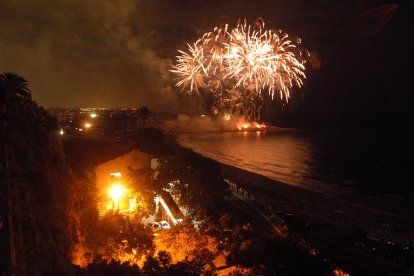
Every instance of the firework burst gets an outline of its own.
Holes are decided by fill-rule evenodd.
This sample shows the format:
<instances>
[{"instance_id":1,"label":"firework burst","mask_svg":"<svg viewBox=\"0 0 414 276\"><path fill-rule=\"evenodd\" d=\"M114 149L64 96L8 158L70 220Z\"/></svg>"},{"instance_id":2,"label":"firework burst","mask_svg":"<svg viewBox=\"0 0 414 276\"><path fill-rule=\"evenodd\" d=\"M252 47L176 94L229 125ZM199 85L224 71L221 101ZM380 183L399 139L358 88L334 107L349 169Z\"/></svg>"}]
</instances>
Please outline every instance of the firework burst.
<instances>
[{"instance_id":1,"label":"firework burst","mask_svg":"<svg viewBox=\"0 0 414 276\"><path fill-rule=\"evenodd\" d=\"M239 21L236 28L229 30L228 25L223 28L216 28L211 32L206 33L192 45L188 45L188 52L179 51L181 55L177 57L177 63L171 71L178 75L177 86L186 87L190 86L191 91L196 90L201 86L206 87L219 98L224 97L220 102L230 102L234 104L243 99L251 99L252 91L260 96L265 90L273 97L274 93L279 93L281 99L288 100L290 96L290 91L293 86L301 87L305 78L305 59L303 55L304 51L299 48L300 40L289 37L289 35L278 30L265 30L263 20L258 19L255 28ZM232 98L225 99L226 91L232 90ZM234 91L238 91L236 97Z\"/></svg>"},{"instance_id":2,"label":"firework burst","mask_svg":"<svg viewBox=\"0 0 414 276\"><path fill-rule=\"evenodd\" d=\"M236 86L253 87L258 93L265 89L273 96L274 92L279 90L281 98L289 99L290 88L295 84L301 86L305 77L304 70L304 59L301 58L301 54L296 45L288 36L280 31L274 32L271 30L265 31L261 28L252 31L250 26L239 24L237 28L232 30L230 43L225 44L226 51L225 58L225 69L228 73L223 77L237 80Z\"/></svg>"}]
</instances>

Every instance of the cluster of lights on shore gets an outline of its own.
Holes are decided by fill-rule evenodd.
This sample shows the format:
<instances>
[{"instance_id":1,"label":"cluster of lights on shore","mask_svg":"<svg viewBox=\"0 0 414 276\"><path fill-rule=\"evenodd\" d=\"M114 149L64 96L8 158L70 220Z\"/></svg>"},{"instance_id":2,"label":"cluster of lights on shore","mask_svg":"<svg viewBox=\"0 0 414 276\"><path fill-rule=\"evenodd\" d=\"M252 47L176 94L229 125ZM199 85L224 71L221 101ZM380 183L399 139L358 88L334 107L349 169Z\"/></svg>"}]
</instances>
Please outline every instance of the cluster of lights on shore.
<instances>
[{"instance_id":1,"label":"cluster of lights on shore","mask_svg":"<svg viewBox=\"0 0 414 276\"><path fill-rule=\"evenodd\" d=\"M83 123L83 129L82 127L78 128L75 129L80 132L86 131L92 127L93 126L91 122L87 121ZM97 118L98 115L97 114L93 112L94 113L90 113L89 116L92 120L93 119ZM58 133L61 135L64 135L65 133L64 129L60 129Z\"/></svg>"},{"instance_id":2,"label":"cluster of lights on shore","mask_svg":"<svg viewBox=\"0 0 414 276\"><path fill-rule=\"evenodd\" d=\"M86 121L83 125L85 130L87 130L91 128L92 127L92 123L91 123L87 121L87 123ZM91 113L89 116L93 119L97 117L97 114L95 113ZM78 130L81 131L81 129Z\"/></svg>"},{"instance_id":3,"label":"cluster of lights on shore","mask_svg":"<svg viewBox=\"0 0 414 276\"><path fill-rule=\"evenodd\" d=\"M236 123L236 126L238 130L243 130L254 129L258 130L263 129L263 131L266 127L266 125L255 122L249 123L251 122L245 122L241 121ZM230 121L232 118L231 114L227 113L224 113L223 118L224 121Z\"/></svg>"},{"instance_id":4,"label":"cluster of lights on shore","mask_svg":"<svg viewBox=\"0 0 414 276\"><path fill-rule=\"evenodd\" d=\"M213 32L206 33L192 45L188 44L188 52L179 50L181 55L177 57L177 64L173 65L172 72L178 75L176 86L189 87L191 91L197 90L201 87L207 87L211 93L215 93L222 102L229 102L234 106L242 101L251 101L251 94L262 95L263 91L267 91L273 100L274 93L279 93L281 99L288 101L291 89L294 85L301 87L305 78L305 56L306 52L299 49L300 39L291 37L279 30L265 29L263 20L259 18L255 27L239 22L236 28L230 29L228 25L223 28L214 28Z\"/></svg>"},{"instance_id":5,"label":"cluster of lights on shore","mask_svg":"<svg viewBox=\"0 0 414 276\"><path fill-rule=\"evenodd\" d=\"M238 126L238 130L243 130L243 129L245 130L251 128L259 129L263 129L267 126L265 124L253 123L244 123L240 126Z\"/></svg>"}]
</instances>

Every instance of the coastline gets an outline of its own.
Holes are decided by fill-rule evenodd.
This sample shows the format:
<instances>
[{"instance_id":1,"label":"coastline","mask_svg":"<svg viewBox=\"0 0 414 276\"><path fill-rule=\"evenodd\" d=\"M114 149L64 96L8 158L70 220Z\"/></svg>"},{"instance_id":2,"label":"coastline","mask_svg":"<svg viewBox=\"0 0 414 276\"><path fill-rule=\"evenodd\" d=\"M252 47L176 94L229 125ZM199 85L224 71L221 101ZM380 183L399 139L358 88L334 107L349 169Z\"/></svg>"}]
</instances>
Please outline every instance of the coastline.
<instances>
[{"instance_id":1,"label":"coastline","mask_svg":"<svg viewBox=\"0 0 414 276\"><path fill-rule=\"evenodd\" d=\"M243 189L255 195L259 201L266 202L278 207L283 211L294 212L310 219L318 219L346 225L357 228L360 227L366 228L368 234L372 234L384 239L392 239L410 246L414 246L414 219L406 216L384 211L350 201L345 197L331 195L279 182L258 174L241 169L230 165L224 164L214 160L222 167L222 177L234 182ZM387 221L389 225L384 225L381 221ZM398 231L392 230L398 227Z\"/></svg>"},{"instance_id":2,"label":"coastline","mask_svg":"<svg viewBox=\"0 0 414 276\"><path fill-rule=\"evenodd\" d=\"M211 133L232 132L254 132L258 131L263 132L302 132L302 130L291 128L280 127L271 125L272 126L267 126L263 128L252 127L239 129L237 128L218 128L214 130L201 130L203 131L197 130L189 131L181 130L178 132L169 132L167 133L174 136L177 138L182 134L193 134L198 133L196 134L207 133Z\"/></svg>"},{"instance_id":3,"label":"coastline","mask_svg":"<svg viewBox=\"0 0 414 276\"><path fill-rule=\"evenodd\" d=\"M239 187L253 196L255 205L274 216L278 216L280 220L285 221L289 235L295 235L299 233L305 237L309 243L324 255L341 265L345 264L344 268L351 272L358 272L362 271L371 272L373 267L380 273L398 271L406 273L407 269L410 273L414 271L413 264L405 265L407 259L404 254L404 249L408 248L410 255L414 247L414 217L387 211L386 208L375 208L352 199L353 194L329 194L283 183L253 172L248 171L202 156L206 159L210 159L221 167L221 177L235 183ZM389 248L402 250L402 253L396 253L389 258L388 254ZM293 220L293 225L300 221L305 226L295 229L287 220ZM176 140L179 147L188 148L181 144ZM409 256L407 261L412 262ZM196 152L194 154L202 155Z\"/></svg>"}]
</instances>

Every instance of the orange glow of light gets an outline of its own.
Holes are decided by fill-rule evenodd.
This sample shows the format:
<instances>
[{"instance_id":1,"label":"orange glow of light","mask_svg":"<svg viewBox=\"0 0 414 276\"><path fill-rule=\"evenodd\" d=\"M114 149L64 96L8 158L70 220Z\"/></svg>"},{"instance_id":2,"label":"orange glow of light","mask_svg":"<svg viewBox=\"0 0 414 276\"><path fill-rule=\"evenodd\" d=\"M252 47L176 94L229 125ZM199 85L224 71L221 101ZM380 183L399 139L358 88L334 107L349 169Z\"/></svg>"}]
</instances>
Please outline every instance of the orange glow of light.
<instances>
[{"instance_id":1,"label":"orange glow of light","mask_svg":"<svg viewBox=\"0 0 414 276\"><path fill-rule=\"evenodd\" d=\"M317 254L317 250L313 248L309 250L309 253L314 256L318 255Z\"/></svg>"},{"instance_id":2,"label":"orange glow of light","mask_svg":"<svg viewBox=\"0 0 414 276\"><path fill-rule=\"evenodd\" d=\"M252 128L255 129L262 129L266 128L266 126L265 124L261 124L256 122L251 123L247 122L243 123L241 123L237 124L237 129L240 130L244 130Z\"/></svg>"},{"instance_id":3,"label":"orange glow of light","mask_svg":"<svg viewBox=\"0 0 414 276\"><path fill-rule=\"evenodd\" d=\"M109 176L112 176L116 178L121 178L122 176L121 172L114 172L109 174L111 175Z\"/></svg>"},{"instance_id":4,"label":"orange glow of light","mask_svg":"<svg viewBox=\"0 0 414 276\"><path fill-rule=\"evenodd\" d=\"M124 193L125 192L123 187L119 185L114 185L116 186L112 186L109 193L112 198L115 199L119 199Z\"/></svg>"},{"instance_id":5,"label":"orange glow of light","mask_svg":"<svg viewBox=\"0 0 414 276\"><path fill-rule=\"evenodd\" d=\"M266 127L265 124L262 124L256 123L256 128L265 128Z\"/></svg>"},{"instance_id":6,"label":"orange glow of light","mask_svg":"<svg viewBox=\"0 0 414 276\"><path fill-rule=\"evenodd\" d=\"M115 185L110 188L109 193L111 197L114 201L114 209L119 209L119 198L123 196L125 193L125 188L119 185Z\"/></svg>"},{"instance_id":7,"label":"orange glow of light","mask_svg":"<svg viewBox=\"0 0 414 276\"><path fill-rule=\"evenodd\" d=\"M346 272L339 268L337 268L333 271L333 275L336 276L350 276L350 274Z\"/></svg>"},{"instance_id":8,"label":"orange glow of light","mask_svg":"<svg viewBox=\"0 0 414 276\"><path fill-rule=\"evenodd\" d=\"M92 126L89 122L86 122L84 125L85 128L88 129Z\"/></svg>"}]
</instances>

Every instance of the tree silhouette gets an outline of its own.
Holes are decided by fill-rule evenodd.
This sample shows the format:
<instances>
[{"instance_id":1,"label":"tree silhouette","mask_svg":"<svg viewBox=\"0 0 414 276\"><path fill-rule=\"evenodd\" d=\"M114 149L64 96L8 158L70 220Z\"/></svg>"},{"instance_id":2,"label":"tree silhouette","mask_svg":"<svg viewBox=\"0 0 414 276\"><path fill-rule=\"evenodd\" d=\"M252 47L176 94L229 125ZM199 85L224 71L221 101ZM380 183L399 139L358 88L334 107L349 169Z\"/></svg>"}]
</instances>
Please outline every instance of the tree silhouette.
<instances>
[{"instance_id":1,"label":"tree silhouette","mask_svg":"<svg viewBox=\"0 0 414 276\"><path fill-rule=\"evenodd\" d=\"M31 92L28 86L28 82L22 77L12 72L7 72L0 75L0 103L2 108L5 108L8 99L12 97L16 97L24 99L31 100Z\"/></svg>"},{"instance_id":2,"label":"tree silhouette","mask_svg":"<svg viewBox=\"0 0 414 276\"><path fill-rule=\"evenodd\" d=\"M11 254L7 247L15 252L16 260L16 274L55 275L66 275L71 268L69 257L71 241L76 234L70 220L69 209L72 204L71 200L72 186L74 178L69 167L66 162L64 154L58 139L52 132L55 128L54 119L41 107L34 102L26 80L22 77L14 73L1 73L0 78L0 84L1 126L0 137L2 165L0 191L2 195L1 212L9 215L3 226L7 230L7 236L16 237L10 240L10 245L2 247L2 262L4 253ZM12 214L7 210L13 210Z\"/></svg>"},{"instance_id":3,"label":"tree silhouette","mask_svg":"<svg viewBox=\"0 0 414 276\"><path fill-rule=\"evenodd\" d=\"M138 118L142 120L142 127L145 128L145 124L147 120L150 120L155 118L152 110L150 110L147 106L143 106L139 108L136 113Z\"/></svg>"}]
</instances>

